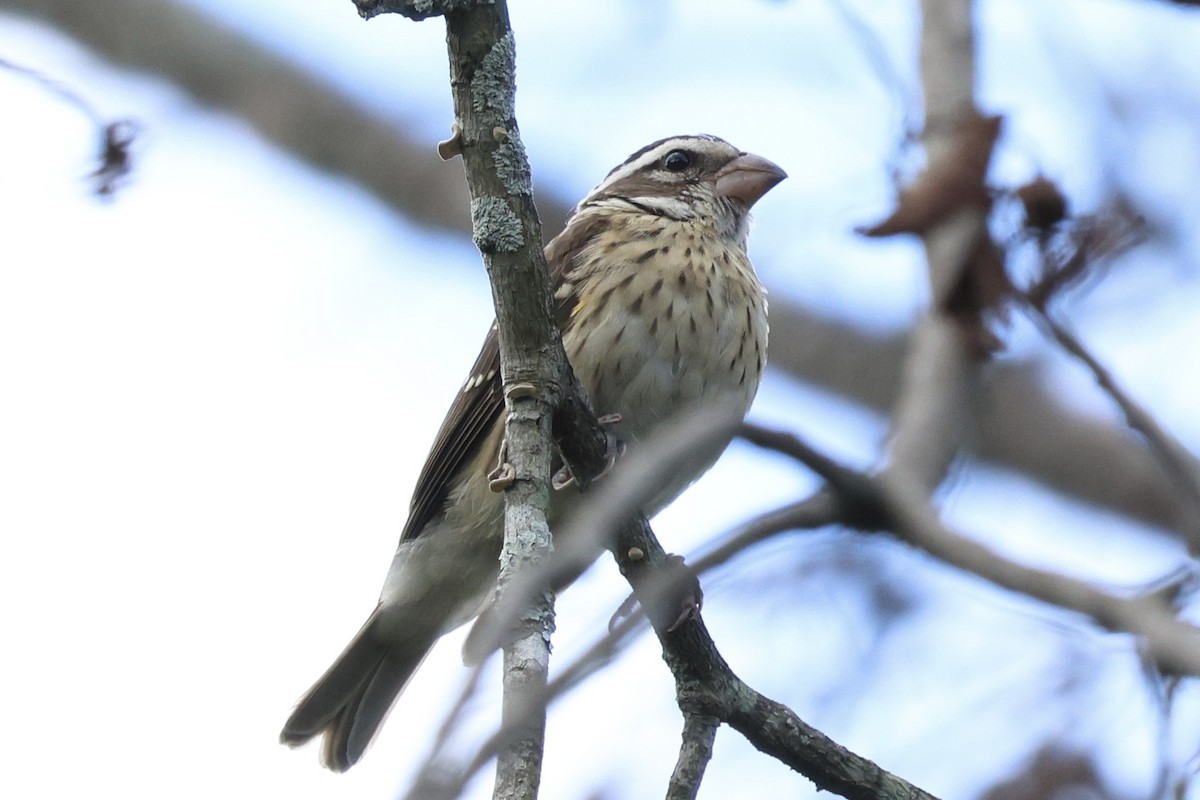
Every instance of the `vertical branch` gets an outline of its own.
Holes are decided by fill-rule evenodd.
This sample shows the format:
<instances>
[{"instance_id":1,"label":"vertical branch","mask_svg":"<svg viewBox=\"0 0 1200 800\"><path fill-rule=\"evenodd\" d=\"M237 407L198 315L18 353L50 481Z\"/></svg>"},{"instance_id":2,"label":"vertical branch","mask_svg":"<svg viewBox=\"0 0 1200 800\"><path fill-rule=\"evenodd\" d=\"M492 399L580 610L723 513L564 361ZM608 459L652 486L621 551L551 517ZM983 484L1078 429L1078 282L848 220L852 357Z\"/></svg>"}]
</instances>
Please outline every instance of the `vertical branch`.
<instances>
[{"instance_id":1,"label":"vertical branch","mask_svg":"<svg viewBox=\"0 0 1200 800\"><path fill-rule=\"evenodd\" d=\"M460 142L468 179L475 242L483 255L492 284L500 336L501 364L507 411L505 431L506 454L514 479L506 494L504 536L498 591L502 593L516 574L550 550L550 533L547 521L551 464L551 420L560 395L558 383L565 362L561 346L551 349L559 335L551 316L540 226L532 202L529 168L515 121L515 47L504 1L447 14L447 38ZM504 720L517 732L499 753L494 794L496 798L536 798L544 749L545 707L528 700L544 691L549 661L549 640L553 627L553 598L547 591L516 627L504 648Z\"/></svg>"},{"instance_id":2,"label":"vertical branch","mask_svg":"<svg viewBox=\"0 0 1200 800\"><path fill-rule=\"evenodd\" d=\"M549 551L550 535L547 518L552 451L551 422L561 396L561 379L567 362L552 314L540 224L532 200L530 171L515 119L515 45L504 0L493 3L415 3L410 7L367 7L359 0L360 13L367 15L390 9L413 15L444 12L456 119L456 137L442 149L444 155L462 154L470 196L474 240L483 257L491 282L499 332L501 368L507 411L502 462L511 479L506 492L503 547L497 591L503 592L517 574ZM535 799L539 788L545 729L545 707L534 700L544 692L549 660L549 638L554 627L552 594L542 591L531 609L522 616L504 647L504 719L514 733L499 753L494 797Z\"/></svg>"},{"instance_id":3,"label":"vertical branch","mask_svg":"<svg viewBox=\"0 0 1200 800\"><path fill-rule=\"evenodd\" d=\"M686 712L681 745L677 763L668 785L666 800L696 800L705 770L712 756L714 740L721 721L715 716Z\"/></svg>"},{"instance_id":4,"label":"vertical branch","mask_svg":"<svg viewBox=\"0 0 1200 800\"><path fill-rule=\"evenodd\" d=\"M922 0L920 68L925 100L925 127L923 139L928 161L923 192L942 195L935 199L940 211L912 229L920 234L927 254L933 308L917 327L905 366L901 391L892 422L884 480L912 481L928 494L940 483L960 446L968 424L978 363L961 320L950 308L988 240L983 185L991 141L982 157L982 164L963 162L981 159L963 144L979 120L972 98L975 68L970 0Z\"/></svg>"}]
</instances>

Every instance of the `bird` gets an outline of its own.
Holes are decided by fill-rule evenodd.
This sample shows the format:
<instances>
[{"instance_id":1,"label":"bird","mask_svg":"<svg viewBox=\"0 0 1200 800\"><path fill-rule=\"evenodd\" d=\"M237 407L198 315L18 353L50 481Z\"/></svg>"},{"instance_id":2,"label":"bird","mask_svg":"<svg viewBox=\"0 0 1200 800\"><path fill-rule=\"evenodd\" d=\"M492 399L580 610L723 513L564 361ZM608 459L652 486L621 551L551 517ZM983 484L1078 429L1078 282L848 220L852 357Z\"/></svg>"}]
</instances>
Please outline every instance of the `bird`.
<instances>
[{"instance_id":1,"label":"bird","mask_svg":"<svg viewBox=\"0 0 1200 800\"><path fill-rule=\"evenodd\" d=\"M723 403L744 416L755 395L765 366L768 329L766 293L746 252L751 206L787 176L778 165L709 134L669 136L642 147L619 164L577 205L561 233L545 246L555 312L567 357L594 408L611 421L609 434L631 449L665 423L705 403ZM335 771L346 771L361 758L405 685L439 637L479 615L495 586L503 535L503 495L490 488L487 475L496 465L502 444L504 415L497 328L492 325L474 365L439 430L416 484L406 523L375 609L345 650L297 704L279 736L282 743L295 747L322 736L322 764ZM642 511L651 517L706 471L729 443L726 439L694 457ZM573 504L570 491L554 492L549 515L552 530Z\"/></svg>"}]
</instances>

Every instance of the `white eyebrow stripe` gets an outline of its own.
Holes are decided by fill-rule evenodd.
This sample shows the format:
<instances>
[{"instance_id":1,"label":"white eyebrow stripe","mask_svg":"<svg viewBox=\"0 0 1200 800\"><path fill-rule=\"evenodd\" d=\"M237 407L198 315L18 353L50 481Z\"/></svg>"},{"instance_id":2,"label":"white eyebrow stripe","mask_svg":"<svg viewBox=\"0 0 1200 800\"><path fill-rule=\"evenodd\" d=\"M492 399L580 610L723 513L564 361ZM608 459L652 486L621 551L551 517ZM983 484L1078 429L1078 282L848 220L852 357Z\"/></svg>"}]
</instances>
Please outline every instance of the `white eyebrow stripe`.
<instances>
[{"instance_id":1,"label":"white eyebrow stripe","mask_svg":"<svg viewBox=\"0 0 1200 800\"><path fill-rule=\"evenodd\" d=\"M642 154L635 160L618 167L602 181L601 186L624 178L648 166L663 157L673 149L686 148L701 152L717 150L730 147L724 140L707 135L700 135L683 135L670 138L662 141L652 149Z\"/></svg>"},{"instance_id":2,"label":"white eyebrow stripe","mask_svg":"<svg viewBox=\"0 0 1200 800\"><path fill-rule=\"evenodd\" d=\"M687 137L677 137L666 141L632 161L618 167L612 172L586 196L580 205L581 207L591 201L607 187L625 179L655 162L672 149L675 149L693 140Z\"/></svg>"},{"instance_id":3,"label":"white eyebrow stripe","mask_svg":"<svg viewBox=\"0 0 1200 800\"><path fill-rule=\"evenodd\" d=\"M678 148L681 144L690 140L682 138L665 141L652 150L645 153L637 159L618 168L613 172L599 185L597 189L625 178L648 166L658 160L670 150Z\"/></svg>"},{"instance_id":4,"label":"white eyebrow stripe","mask_svg":"<svg viewBox=\"0 0 1200 800\"><path fill-rule=\"evenodd\" d=\"M674 136L660 142L652 148L628 162L617 167L581 201L579 207L586 205L606 188L623 180L646 168L662 158L672 150L686 148L701 152L719 151L725 149L734 149L722 139L707 134Z\"/></svg>"}]
</instances>

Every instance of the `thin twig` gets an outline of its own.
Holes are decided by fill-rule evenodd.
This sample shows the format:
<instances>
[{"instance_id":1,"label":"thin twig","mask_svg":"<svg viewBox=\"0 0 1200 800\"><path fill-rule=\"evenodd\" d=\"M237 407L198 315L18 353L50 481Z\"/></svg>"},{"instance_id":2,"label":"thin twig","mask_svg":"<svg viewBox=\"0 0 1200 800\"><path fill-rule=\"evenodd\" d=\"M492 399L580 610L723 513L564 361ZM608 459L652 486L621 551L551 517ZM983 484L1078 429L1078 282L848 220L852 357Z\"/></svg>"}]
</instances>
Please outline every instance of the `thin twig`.
<instances>
[{"instance_id":1,"label":"thin twig","mask_svg":"<svg viewBox=\"0 0 1200 800\"><path fill-rule=\"evenodd\" d=\"M1129 427L1141 435L1162 464L1170 480L1190 511L1181 522L1188 540L1189 549L1193 556L1200 554L1200 466L1182 444L1159 424L1150 413L1121 388L1112 374L1091 353L1078 338L1056 322L1043 309L1035 309L1042 324L1063 349L1086 367L1100 387L1121 410Z\"/></svg>"},{"instance_id":2,"label":"thin twig","mask_svg":"<svg viewBox=\"0 0 1200 800\"><path fill-rule=\"evenodd\" d=\"M106 120L96 106L81 94L62 82L33 69L0 57L0 69L4 69L32 80L85 115L96 129L100 142L98 167L88 176L95 181L94 192L98 197L107 198L112 196L121 182L132 170L131 148L141 126L131 119Z\"/></svg>"},{"instance_id":3,"label":"thin twig","mask_svg":"<svg viewBox=\"0 0 1200 800\"><path fill-rule=\"evenodd\" d=\"M756 544L782 533L800 530L811 530L842 524L845 505L834 491L820 491L809 497L762 514L717 537L719 543L701 557L690 562L691 566L699 575L724 564Z\"/></svg>"},{"instance_id":4,"label":"thin twig","mask_svg":"<svg viewBox=\"0 0 1200 800\"><path fill-rule=\"evenodd\" d=\"M879 477L883 500L893 520L891 528L896 535L946 563L983 578L999 586L1087 616L1110 631L1131 633L1141 637L1146 654L1166 673L1200 675L1200 629L1176 618L1166 602L1171 589L1128 599L1108 594L1074 578L1026 566L1004 558L982 544L953 533L940 521L921 485L900 473L886 472Z\"/></svg>"},{"instance_id":5,"label":"thin twig","mask_svg":"<svg viewBox=\"0 0 1200 800\"><path fill-rule=\"evenodd\" d=\"M406 800L429 800L434 797L458 797L470 776L463 776L461 788L452 788L453 777L461 772L446 763L445 750L453 734L460 725L470 701L476 695L487 661L480 661L472 666L455 702L445 714L439 726L437 734L428 754L422 763L421 768L405 796Z\"/></svg>"},{"instance_id":6,"label":"thin twig","mask_svg":"<svg viewBox=\"0 0 1200 800\"><path fill-rule=\"evenodd\" d=\"M405 796L405 800L446 800L459 797L469 782L519 734L521 726L515 713L478 745L470 757L456 764L435 759L436 751L426 761L416 781ZM526 696L523 701L530 704L522 712L543 714L555 702L595 673L627 644L645 621L641 616L629 616L614 626L557 674L539 693ZM446 725L458 723L448 718L442 729L451 730Z\"/></svg>"},{"instance_id":7,"label":"thin twig","mask_svg":"<svg viewBox=\"0 0 1200 800\"><path fill-rule=\"evenodd\" d=\"M857 472L853 481L844 477L854 471L819 452L793 435L756 428L752 442L788 455L825 475L835 476L836 482L805 500L771 511L724 539L723 544L692 565L700 573L722 563L756 542L783 531L829 524L844 524L865 532L886 531L951 566L991 582L997 586L1088 617L1107 630L1134 634L1142 638L1147 655L1164 672L1200 676L1200 629L1176 618L1168 602L1190 573L1183 570L1154 585L1146 592L1127 598L1103 592L1082 581L1061 574L1033 568L1006 558L985 546L952 531L936 516L921 483L897 470L886 470L877 476ZM875 523L865 528L853 523L866 519ZM841 495L844 486L850 487L850 495Z\"/></svg>"},{"instance_id":8,"label":"thin twig","mask_svg":"<svg viewBox=\"0 0 1200 800\"><path fill-rule=\"evenodd\" d=\"M4 58L0 57L0 68L28 78L41 86L46 90L75 108L86 116L95 126L100 127L105 124L105 118L95 105L78 92L61 81L51 77L37 70Z\"/></svg>"},{"instance_id":9,"label":"thin twig","mask_svg":"<svg viewBox=\"0 0 1200 800\"><path fill-rule=\"evenodd\" d=\"M830 0L829 5L853 37L858 41L860 49L879 81L894 98L902 123L906 141L917 130L914 96L913 88L904 81L890 58L882 41L868 23L843 0Z\"/></svg>"}]
</instances>

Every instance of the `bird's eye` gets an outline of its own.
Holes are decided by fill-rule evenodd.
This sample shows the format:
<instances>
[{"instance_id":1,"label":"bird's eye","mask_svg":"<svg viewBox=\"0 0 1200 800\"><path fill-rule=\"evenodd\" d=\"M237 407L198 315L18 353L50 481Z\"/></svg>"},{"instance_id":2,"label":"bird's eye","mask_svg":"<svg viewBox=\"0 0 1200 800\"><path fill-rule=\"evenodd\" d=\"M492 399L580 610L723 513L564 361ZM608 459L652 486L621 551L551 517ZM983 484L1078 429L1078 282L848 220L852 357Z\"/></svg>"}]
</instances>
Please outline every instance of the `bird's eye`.
<instances>
[{"instance_id":1,"label":"bird's eye","mask_svg":"<svg viewBox=\"0 0 1200 800\"><path fill-rule=\"evenodd\" d=\"M674 150L667 154L663 162L665 168L669 171L678 173L688 168L692 162L692 156L688 151L682 150Z\"/></svg>"}]
</instances>

